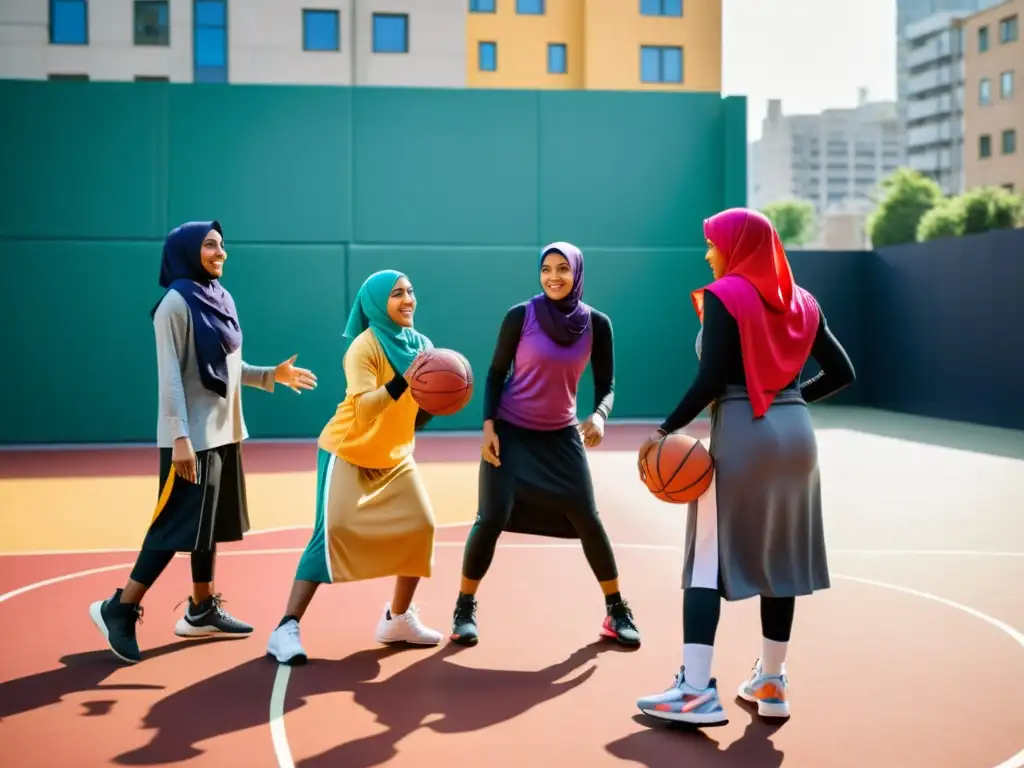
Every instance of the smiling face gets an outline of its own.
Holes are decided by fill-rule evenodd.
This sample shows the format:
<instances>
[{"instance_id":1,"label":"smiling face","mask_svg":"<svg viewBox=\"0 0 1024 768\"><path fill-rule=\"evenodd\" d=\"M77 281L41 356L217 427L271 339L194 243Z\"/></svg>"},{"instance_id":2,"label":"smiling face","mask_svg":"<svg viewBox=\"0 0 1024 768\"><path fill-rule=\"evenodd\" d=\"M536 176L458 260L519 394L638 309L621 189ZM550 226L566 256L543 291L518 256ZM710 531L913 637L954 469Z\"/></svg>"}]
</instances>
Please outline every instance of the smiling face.
<instances>
[{"instance_id":1,"label":"smiling face","mask_svg":"<svg viewBox=\"0 0 1024 768\"><path fill-rule=\"evenodd\" d=\"M390 293L387 306L388 317L401 327L412 327L414 314L416 306L416 299L410 281L405 277L400 277L395 283Z\"/></svg>"},{"instance_id":2,"label":"smiling face","mask_svg":"<svg viewBox=\"0 0 1024 768\"><path fill-rule=\"evenodd\" d=\"M201 263L205 271L215 278L220 278L223 274L223 265L227 257L227 253L224 249L221 234L212 228L206 235L201 246Z\"/></svg>"},{"instance_id":3,"label":"smiling face","mask_svg":"<svg viewBox=\"0 0 1024 768\"><path fill-rule=\"evenodd\" d=\"M708 250L705 256L705 260L711 268L715 279L719 279L725 275L726 269L726 262L725 258L715 245L709 239L707 242Z\"/></svg>"},{"instance_id":4,"label":"smiling face","mask_svg":"<svg viewBox=\"0 0 1024 768\"><path fill-rule=\"evenodd\" d=\"M557 252L551 252L544 257L541 268L540 277L541 285L547 297L554 301L558 301L568 296L572 290L574 283L574 279L571 266L565 256Z\"/></svg>"}]
</instances>

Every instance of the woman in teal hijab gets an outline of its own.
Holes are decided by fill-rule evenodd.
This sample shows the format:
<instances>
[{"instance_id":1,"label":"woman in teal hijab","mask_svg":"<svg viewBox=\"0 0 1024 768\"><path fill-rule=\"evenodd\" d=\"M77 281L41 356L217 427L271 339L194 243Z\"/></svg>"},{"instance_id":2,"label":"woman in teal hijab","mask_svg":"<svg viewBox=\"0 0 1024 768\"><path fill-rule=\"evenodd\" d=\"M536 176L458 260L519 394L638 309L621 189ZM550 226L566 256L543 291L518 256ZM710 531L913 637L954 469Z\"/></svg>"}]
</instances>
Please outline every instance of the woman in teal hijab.
<instances>
[{"instance_id":1,"label":"woman in teal hijab","mask_svg":"<svg viewBox=\"0 0 1024 768\"><path fill-rule=\"evenodd\" d=\"M402 325L388 314L389 299L400 279L408 280L405 275L395 270L383 270L372 274L365 281L358 292L350 312L343 335L349 344L368 328L372 330L394 370L403 372L408 370L416 356L423 350L433 346L429 339L412 327L412 313L409 314L409 325Z\"/></svg>"},{"instance_id":2,"label":"woman in teal hijab","mask_svg":"<svg viewBox=\"0 0 1024 768\"><path fill-rule=\"evenodd\" d=\"M378 642L436 645L443 635L421 624L412 600L420 579L432 575L435 524L433 511L413 457L415 432L431 418L416 405L404 376L421 352L433 346L428 338L414 329L413 321L417 300L408 276L393 270L375 272L363 283L354 301L343 335L346 346L343 362L346 381L346 396L322 431L318 440L317 505L314 531L298 565L295 581L283 618L269 639L267 654L283 664L302 664L308 659L299 636L299 623L319 584L346 582L395 576L394 596L381 615L375 636Z\"/></svg>"}]
</instances>

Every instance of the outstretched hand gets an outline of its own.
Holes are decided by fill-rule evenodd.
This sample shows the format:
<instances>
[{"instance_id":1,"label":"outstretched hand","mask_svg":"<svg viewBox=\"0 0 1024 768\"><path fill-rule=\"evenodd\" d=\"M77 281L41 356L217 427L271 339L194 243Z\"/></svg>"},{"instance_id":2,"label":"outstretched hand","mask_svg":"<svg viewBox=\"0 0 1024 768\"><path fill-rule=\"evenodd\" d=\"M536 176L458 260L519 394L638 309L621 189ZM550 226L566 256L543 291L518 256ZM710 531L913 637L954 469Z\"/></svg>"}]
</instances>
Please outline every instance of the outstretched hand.
<instances>
[{"instance_id":1,"label":"outstretched hand","mask_svg":"<svg viewBox=\"0 0 1024 768\"><path fill-rule=\"evenodd\" d=\"M302 389L309 390L315 389L317 385L317 378L310 370L294 366L294 362L297 358L297 354L276 366L274 372L274 379L276 383L281 384L300 394Z\"/></svg>"}]
</instances>

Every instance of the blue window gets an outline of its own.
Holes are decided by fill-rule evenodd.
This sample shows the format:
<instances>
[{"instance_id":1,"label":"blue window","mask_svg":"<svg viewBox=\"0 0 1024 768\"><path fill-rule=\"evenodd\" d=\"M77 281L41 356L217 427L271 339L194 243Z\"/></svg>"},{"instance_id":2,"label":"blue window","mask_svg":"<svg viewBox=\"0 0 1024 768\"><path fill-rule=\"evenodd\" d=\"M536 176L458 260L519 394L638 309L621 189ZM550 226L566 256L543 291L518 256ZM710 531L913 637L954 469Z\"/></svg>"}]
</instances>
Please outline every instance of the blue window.
<instances>
[{"instance_id":1,"label":"blue window","mask_svg":"<svg viewBox=\"0 0 1024 768\"><path fill-rule=\"evenodd\" d=\"M194 81L201 83L223 83L228 81L227 48L227 15L226 0L194 0L193 13L194 39Z\"/></svg>"},{"instance_id":2,"label":"blue window","mask_svg":"<svg viewBox=\"0 0 1024 768\"><path fill-rule=\"evenodd\" d=\"M170 36L168 0L136 0L134 4L134 44L138 46L170 46Z\"/></svg>"},{"instance_id":3,"label":"blue window","mask_svg":"<svg viewBox=\"0 0 1024 768\"><path fill-rule=\"evenodd\" d=\"M495 42L478 42L478 66L480 71L487 71L492 72L497 70L497 47Z\"/></svg>"},{"instance_id":4,"label":"blue window","mask_svg":"<svg viewBox=\"0 0 1024 768\"><path fill-rule=\"evenodd\" d=\"M495 13L495 0L470 0L469 5L469 11L472 13Z\"/></svg>"},{"instance_id":5,"label":"blue window","mask_svg":"<svg viewBox=\"0 0 1024 768\"><path fill-rule=\"evenodd\" d=\"M683 14L683 0L640 0L640 12L642 15L655 16L672 16L681 17Z\"/></svg>"},{"instance_id":6,"label":"blue window","mask_svg":"<svg viewBox=\"0 0 1024 768\"><path fill-rule=\"evenodd\" d=\"M340 51L340 19L338 10L315 10L305 9L303 13L303 48L307 51Z\"/></svg>"},{"instance_id":7,"label":"blue window","mask_svg":"<svg viewBox=\"0 0 1024 768\"><path fill-rule=\"evenodd\" d=\"M373 16L373 53L407 53L409 49L408 14L375 14Z\"/></svg>"},{"instance_id":8,"label":"blue window","mask_svg":"<svg viewBox=\"0 0 1024 768\"><path fill-rule=\"evenodd\" d=\"M561 44L553 43L548 45L548 72L552 74L565 74L567 71L567 65L566 44Z\"/></svg>"},{"instance_id":9,"label":"blue window","mask_svg":"<svg viewBox=\"0 0 1024 768\"><path fill-rule=\"evenodd\" d=\"M528 15L543 15L545 12L545 4L544 0L516 0L516 10L517 14Z\"/></svg>"},{"instance_id":10,"label":"blue window","mask_svg":"<svg viewBox=\"0 0 1024 768\"><path fill-rule=\"evenodd\" d=\"M641 46L641 81L647 83L681 83L683 79L683 53L681 47L661 46Z\"/></svg>"},{"instance_id":11,"label":"blue window","mask_svg":"<svg viewBox=\"0 0 1024 768\"><path fill-rule=\"evenodd\" d=\"M72 45L88 45L88 12L86 0L50 0L49 9L49 31L51 44Z\"/></svg>"}]
</instances>

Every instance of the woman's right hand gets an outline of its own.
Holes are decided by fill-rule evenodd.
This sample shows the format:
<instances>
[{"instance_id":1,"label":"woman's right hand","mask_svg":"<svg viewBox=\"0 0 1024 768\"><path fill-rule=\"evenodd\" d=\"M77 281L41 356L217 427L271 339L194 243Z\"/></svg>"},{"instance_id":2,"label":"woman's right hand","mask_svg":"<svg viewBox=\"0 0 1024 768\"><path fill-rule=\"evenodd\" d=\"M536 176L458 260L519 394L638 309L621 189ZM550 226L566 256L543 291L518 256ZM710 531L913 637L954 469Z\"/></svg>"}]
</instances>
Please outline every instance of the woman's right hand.
<instances>
[{"instance_id":1,"label":"woman's right hand","mask_svg":"<svg viewBox=\"0 0 1024 768\"><path fill-rule=\"evenodd\" d=\"M483 441L481 447L482 458L494 467L499 467L501 463L499 457L500 450L499 441L494 429L494 422L491 420L486 420L483 426Z\"/></svg>"},{"instance_id":2,"label":"woman's right hand","mask_svg":"<svg viewBox=\"0 0 1024 768\"><path fill-rule=\"evenodd\" d=\"M197 466L196 455L193 449L190 439L187 437L181 437L175 440L172 450L172 462L176 473L184 479L194 484L197 484Z\"/></svg>"}]
</instances>

